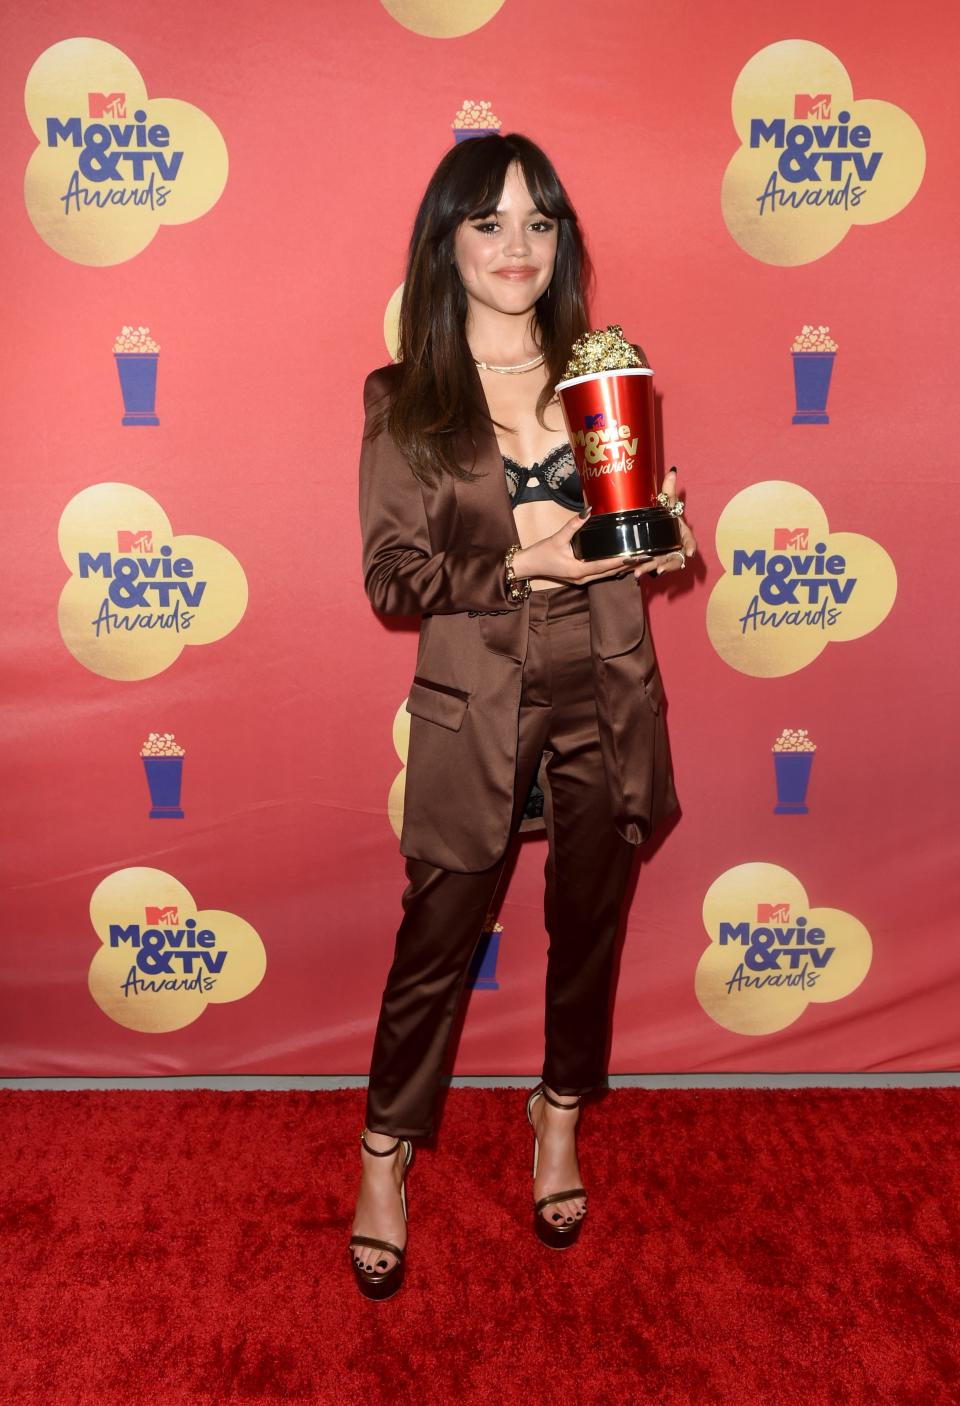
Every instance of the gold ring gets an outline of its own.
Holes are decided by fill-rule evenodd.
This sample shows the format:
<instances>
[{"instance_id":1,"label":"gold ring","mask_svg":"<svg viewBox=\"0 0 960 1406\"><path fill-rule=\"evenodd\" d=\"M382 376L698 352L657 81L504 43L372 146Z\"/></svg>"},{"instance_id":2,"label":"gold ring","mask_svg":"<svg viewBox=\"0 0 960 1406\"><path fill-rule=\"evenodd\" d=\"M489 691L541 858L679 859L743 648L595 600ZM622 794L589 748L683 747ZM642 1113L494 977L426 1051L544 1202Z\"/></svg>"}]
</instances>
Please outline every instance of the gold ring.
<instances>
[{"instance_id":1,"label":"gold ring","mask_svg":"<svg viewBox=\"0 0 960 1406\"><path fill-rule=\"evenodd\" d=\"M672 504L667 494L661 490L656 496L656 500L657 504L666 509L672 516L677 517L683 516L685 510L683 500L678 500Z\"/></svg>"}]
</instances>

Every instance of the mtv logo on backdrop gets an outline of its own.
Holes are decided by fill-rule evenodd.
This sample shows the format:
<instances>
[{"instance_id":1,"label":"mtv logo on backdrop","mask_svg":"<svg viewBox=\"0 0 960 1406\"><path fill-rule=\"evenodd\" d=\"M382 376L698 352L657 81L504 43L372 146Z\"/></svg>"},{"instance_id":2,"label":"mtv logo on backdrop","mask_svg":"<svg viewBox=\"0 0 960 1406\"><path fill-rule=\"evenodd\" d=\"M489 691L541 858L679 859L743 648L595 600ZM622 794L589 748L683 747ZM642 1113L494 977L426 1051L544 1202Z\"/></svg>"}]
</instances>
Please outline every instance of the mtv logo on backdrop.
<instances>
[{"instance_id":1,"label":"mtv logo on backdrop","mask_svg":"<svg viewBox=\"0 0 960 1406\"><path fill-rule=\"evenodd\" d=\"M774 528L774 549L778 551L787 550L794 547L798 550L806 550L808 546L809 528L790 529L786 528Z\"/></svg>"},{"instance_id":2,"label":"mtv logo on backdrop","mask_svg":"<svg viewBox=\"0 0 960 1406\"><path fill-rule=\"evenodd\" d=\"M773 923L788 923L790 914L790 904L786 902L775 903L777 904L757 903L757 924Z\"/></svg>"},{"instance_id":3,"label":"mtv logo on backdrop","mask_svg":"<svg viewBox=\"0 0 960 1406\"><path fill-rule=\"evenodd\" d=\"M118 552L123 553L136 552L142 554L153 554L152 530L142 530L134 532L118 530L117 536L118 542Z\"/></svg>"},{"instance_id":4,"label":"mtv logo on backdrop","mask_svg":"<svg viewBox=\"0 0 960 1406\"><path fill-rule=\"evenodd\" d=\"M829 120L831 113L831 94L818 94L814 95L799 93L795 95L794 112L794 120Z\"/></svg>"},{"instance_id":5,"label":"mtv logo on backdrop","mask_svg":"<svg viewBox=\"0 0 960 1406\"><path fill-rule=\"evenodd\" d=\"M89 115L92 120L106 117L121 119L126 117L125 93L110 93L106 94L91 92L88 96Z\"/></svg>"},{"instance_id":6,"label":"mtv logo on backdrop","mask_svg":"<svg viewBox=\"0 0 960 1406\"><path fill-rule=\"evenodd\" d=\"M173 926L178 926L178 908L174 904L161 907L148 905L144 908L147 926L154 927L166 924Z\"/></svg>"}]
</instances>

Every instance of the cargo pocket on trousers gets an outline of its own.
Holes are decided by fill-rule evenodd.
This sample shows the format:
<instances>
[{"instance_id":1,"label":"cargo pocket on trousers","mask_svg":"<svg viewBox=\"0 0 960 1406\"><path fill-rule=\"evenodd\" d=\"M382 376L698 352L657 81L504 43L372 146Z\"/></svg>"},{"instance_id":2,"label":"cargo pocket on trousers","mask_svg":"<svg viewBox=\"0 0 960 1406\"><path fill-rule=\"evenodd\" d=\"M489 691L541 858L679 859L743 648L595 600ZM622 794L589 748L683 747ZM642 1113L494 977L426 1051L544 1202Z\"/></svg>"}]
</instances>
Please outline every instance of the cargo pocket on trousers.
<instances>
[{"instance_id":1,"label":"cargo pocket on trousers","mask_svg":"<svg viewBox=\"0 0 960 1406\"><path fill-rule=\"evenodd\" d=\"M410 688L405 709L413 715L455 731L460 730L470 697L460 690L419 678L415 678Z\"/></svg>"}]
</instances>

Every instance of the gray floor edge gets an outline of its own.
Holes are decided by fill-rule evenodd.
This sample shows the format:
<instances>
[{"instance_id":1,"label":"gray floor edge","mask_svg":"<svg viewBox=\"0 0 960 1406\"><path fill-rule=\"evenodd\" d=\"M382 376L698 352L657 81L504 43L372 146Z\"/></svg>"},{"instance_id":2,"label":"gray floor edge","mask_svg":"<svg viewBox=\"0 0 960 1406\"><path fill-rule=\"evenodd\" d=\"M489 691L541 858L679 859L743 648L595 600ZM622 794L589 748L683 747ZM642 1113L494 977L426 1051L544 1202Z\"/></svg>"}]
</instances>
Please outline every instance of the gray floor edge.
<instances>
[{"instance_id":1,"label":"gray floor edge","mask_svg":"<svg viewBox=\"0 0 960 1406\"><path fill-rule=\"evenodd\" d=\"M960 1071L895 1073L823 1072L724 1074L695 1073L610 1075L610 1088L729 1088L880 1087L906 1088L960 1086ZM94 1078L86 1077L14 1078L0 1079L0 1088L30 1090L100 1089L176 1090L180 1089L245 1090L329 1090L366 1087L367 1076L268 1076L248 1075L210 1075ZM449 1081L453 1087L510 1088L533 1087L537 1077L505 1075L456 1077Z\"/></svg>"}]
</instances>

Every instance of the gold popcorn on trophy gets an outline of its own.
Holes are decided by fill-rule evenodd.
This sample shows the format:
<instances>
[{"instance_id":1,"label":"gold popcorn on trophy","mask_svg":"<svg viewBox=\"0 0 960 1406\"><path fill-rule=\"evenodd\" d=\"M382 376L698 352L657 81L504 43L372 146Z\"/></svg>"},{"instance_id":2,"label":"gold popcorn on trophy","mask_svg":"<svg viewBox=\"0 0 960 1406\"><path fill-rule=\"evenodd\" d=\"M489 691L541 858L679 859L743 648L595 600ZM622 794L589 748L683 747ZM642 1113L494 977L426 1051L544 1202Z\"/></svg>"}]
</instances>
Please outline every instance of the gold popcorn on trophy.
<instances>
[{"instance_id":1,"label":"gold popcorn on trophy","mask_svg":"<svg viewBox=\"0 0 960 1406\"><path fill-rule=\"evenodd\" d=\"M625 339L621 325L611 324L604 330L594 330L577 339L556 389L584 494L592 515L571 541L574 553L580 561L638 554L654 556L676 551L682 547L678 519L684 508L680 502L671 507L656 483L656 446L653 372L638 349Z\"/></svg>"},{"instance_id":2,"label":"gold popcorn on trophy","mask_svg":"<svg viewBox=\"0 0 960 1406\"><path fill-rule=\"evenodd\" d=\"M564 380L596 374L609 370L645 368L651 374L646 362L635 345L625 339L621 325L611 324L604 330L596 330L586 333L574 342L564 372Z\"/></svg>"}]
</instances>

